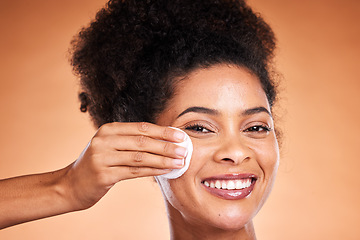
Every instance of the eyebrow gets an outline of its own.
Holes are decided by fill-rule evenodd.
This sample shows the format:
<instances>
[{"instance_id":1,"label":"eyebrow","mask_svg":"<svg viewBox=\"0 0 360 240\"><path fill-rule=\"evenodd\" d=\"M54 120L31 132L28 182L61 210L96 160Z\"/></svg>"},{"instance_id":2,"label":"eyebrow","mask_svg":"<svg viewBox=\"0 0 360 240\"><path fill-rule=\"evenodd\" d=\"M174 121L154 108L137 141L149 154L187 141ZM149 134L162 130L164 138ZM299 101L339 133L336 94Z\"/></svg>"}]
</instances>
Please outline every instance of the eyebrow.
<instances>
[{"instance_id":1,"label":"eyebrow","mask_svg":"<svg viewBox=\"0 0 360 240\"><path fill-rule=\"evenodd\" d=\"M267 113L272 119L272 115L269 110L264 107L256 107L248 109L247 109L241 114L246 116L255 114L263 112Z\"/></svg>"},{"instance_id":2,"label":"eyebrow","mask_svg":"<svg viewBox=\"0 0 360 240\"><path fill-rule=\"evenodd\" d=\"M178 118L183 115L190 112L201 113L212 115L219 115L219 112L217 110L204 107L200 107L196 106L194 107L190 107L185 110L178 115L177 118Z\"/></svg>"},{"instance_id":3,"label":"eyebrow","mask_svg":"<svg viewBox=\"0 0 360 240\"><path fill-rule=\"evenodd\" d=\"M201 113L212 115L218 115L220 114L218 110L208 108L204 107L194 106L195 107L190 107L185 110L178 115L177 118L178 118L185 114L190 112ZM267 113L272 119L272 116L269 110L268 110L264 107L255 107L253 108L247 109L240 115L246 116L255 114L263 112Z\"/></svg>"}]
</instances>

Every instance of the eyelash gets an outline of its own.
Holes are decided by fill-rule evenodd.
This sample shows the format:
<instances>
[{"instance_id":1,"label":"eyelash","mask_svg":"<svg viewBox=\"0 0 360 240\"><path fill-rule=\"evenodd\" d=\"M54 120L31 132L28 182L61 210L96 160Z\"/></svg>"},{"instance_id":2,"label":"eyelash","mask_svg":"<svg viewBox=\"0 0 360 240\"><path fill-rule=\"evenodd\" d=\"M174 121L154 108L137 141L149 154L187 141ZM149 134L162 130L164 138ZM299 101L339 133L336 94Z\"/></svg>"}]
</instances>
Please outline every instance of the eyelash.
<instances>
[{"instance_id":1,"label":"eyelash","mask_svg":"<svg viewBox=\"0 0 360 240\"><path fill-rule=\"evenodd\" d=\"M195 124L192 124L188 126L185 127L186 130L195 131L193 132L202 133L213 132L204 126L198 123ZM206 130L206 132L203 132L203 130Z\"/></svg>"},{"instance_id":2,"label":"eyelash","mask_svg":"<svg viewBox=\"0 0 360 240\"><path fill-rule=\"evenodd\" d=\"M258 133L264 132L268 132L272 130L271 128L264 125L254 125L256 126L252 126L244 130L244 132L260 132Z\"/></svg>"},{"instance_id":3,"label":"eyelash","mask_svg":"<svg viewBox=\"0 0 360 240\"><path fill-rule=\"evenodd\" d=\"M187 130L188 130L200 133L214 132L204 126L200 124L196 123L197 124L192 124L184 128ZM269 132L272 130L271 128L265 125L254 125L256 126L252 126L244 130L244 132L254 132L256 133ZM202 131L205 130L206 130L206 132Z\"/></svg>"}]
</instances>

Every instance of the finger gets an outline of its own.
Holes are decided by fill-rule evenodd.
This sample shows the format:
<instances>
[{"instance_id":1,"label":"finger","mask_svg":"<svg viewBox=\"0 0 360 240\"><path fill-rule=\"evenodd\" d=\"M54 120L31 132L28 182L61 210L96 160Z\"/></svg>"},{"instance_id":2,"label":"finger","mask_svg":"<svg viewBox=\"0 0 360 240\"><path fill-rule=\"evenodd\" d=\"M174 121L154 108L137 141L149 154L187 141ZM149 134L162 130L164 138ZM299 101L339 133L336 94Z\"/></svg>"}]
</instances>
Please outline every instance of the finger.
<instances>
[{"instance_id":1,"label":"finger","mask_svg":"<svg viewBox=\"0 0 360 240\"><path fill-rule=\"evenodd\" d=\"M158 140L145 136L118 136L110 135L102 138L93 139L92 147L100 149L102 151L107 148L111 151L111 149L119 151L134 151L145 152L159 155L172 158L184 158L187 153L187 149L183 147L167 141Z\"/></svg>"},{"instance_id":2,"label":"finger","mask_svg":"<svg viewBox=\"0 0 360 240\"><path fill-rule=\"evenodd\" d=\"M171 172L171 169L161 169L145 167L134 167L125 166L121 167L114 167L109 170L111 175L116 179L113 179L114 182L118 182L122 180L129 179L138 178L142 177L157 176L165 174Z\"/></svg>"},{"instance_id":3,"label":"finger","mask_svg":"<svg viewBox=\"0 0 360 240\"><path fill-rule=\"evenodd\" d=\"M106 162L107 161L106 165L110 167L123 166L142 167L146 167L164 169L175 169L183 167L184 163L184 159L175 159L158 155L143 152L125 151L112 152L110 156L109 153L106 157Z\"/></svg>"},{"instance_id":4,"label":"finger","mask_svg":"<svg viewBox=\"0 0 360 240\"><path fill-rule=\"evenodd\" d=\"M96 135L114 135L112 134L121 135L125 135L134 136L141 135L149 137L156 139L159 139L172 142L181 142L185 140L185 134L182 132L173 128L165 126L161 126L145 122L125 122L127 123L119 122L115 122L111 123L108 123L101 126Z\"/></svg>"}]
</instances>

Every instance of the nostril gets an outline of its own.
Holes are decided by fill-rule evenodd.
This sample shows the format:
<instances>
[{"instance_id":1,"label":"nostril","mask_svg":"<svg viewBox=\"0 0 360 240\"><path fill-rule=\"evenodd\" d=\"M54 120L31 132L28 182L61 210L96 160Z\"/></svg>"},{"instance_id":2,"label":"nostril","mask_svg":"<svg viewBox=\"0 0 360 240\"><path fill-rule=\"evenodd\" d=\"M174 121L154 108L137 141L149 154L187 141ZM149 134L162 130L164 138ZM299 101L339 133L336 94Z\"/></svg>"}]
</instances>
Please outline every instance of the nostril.
<instances>
[{"instance_id":1,"label":"nostril","mask_svg":"<svg viewBox=\"0 0 360 240\"><path fill-rule=\"evenodd\" d=\"M239 164L250 159L253 153L251 149L239 142L235 142L234 141L230 142L227 142L223 144L222 143L214 154L214 160L218 162L218 163L229 164Z\"/></svg>"},{"instance_id":2,"label":"nostril","mask_svg":"<svg viewBox=\"0 0 360 240\"><path fill-rule=\"evenodd\" d=\"M235 158L229 157L231 158L227 157L226 158L222 158L221 161L221 162L231 164L236 164L240 163L244 161L246 161L250 159L250 157L240 158L242 157L237 158L239 157L233 157Z\"/></svg>"},{"instance_id":3,"label":"nostril","mask_svg":"<svg viewBox=\"0 0 360 240\"><path fill-rule=\"evenodd\" d=\"M224 158L221 160L225 161L229 161L234 162L234 160L230 158Z\"/></svg>"}]
</instances>

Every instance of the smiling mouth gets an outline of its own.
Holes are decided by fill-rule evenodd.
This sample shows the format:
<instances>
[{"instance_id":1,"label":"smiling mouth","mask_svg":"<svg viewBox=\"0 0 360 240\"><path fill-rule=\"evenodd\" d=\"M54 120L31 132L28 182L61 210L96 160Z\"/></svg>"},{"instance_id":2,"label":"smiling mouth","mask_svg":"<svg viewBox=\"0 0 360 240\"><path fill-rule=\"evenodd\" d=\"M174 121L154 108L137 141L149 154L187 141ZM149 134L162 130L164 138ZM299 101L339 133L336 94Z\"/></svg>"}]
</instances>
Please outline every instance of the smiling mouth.
<instances>
[{"instance_id":1,"label":"smiling mouth","mask_svg":"<svg viewBox=\"0 0 360 240\"><path fill-rule=\"evenodd\" d=\"M249 196L253 190L257 179L256 175L248 174L233 174L231 175L225 175L206 179L201 182L202 184L209 193L218 197L228 200L236 200L245 198Z\"/></svg>"}]
</instances>

